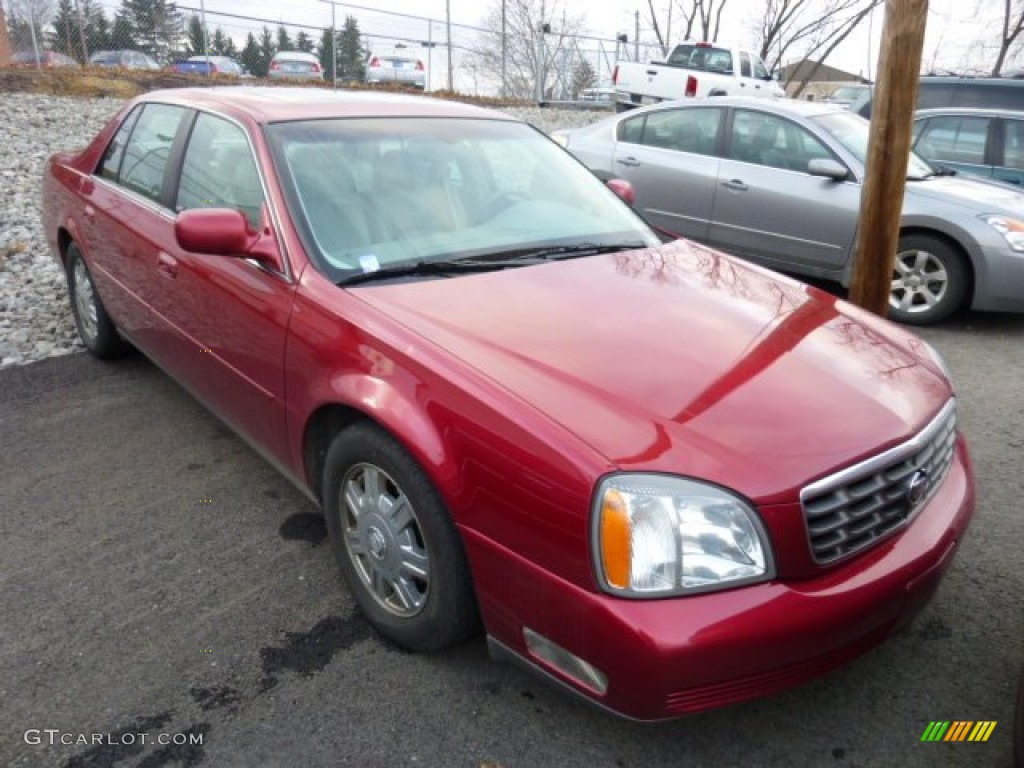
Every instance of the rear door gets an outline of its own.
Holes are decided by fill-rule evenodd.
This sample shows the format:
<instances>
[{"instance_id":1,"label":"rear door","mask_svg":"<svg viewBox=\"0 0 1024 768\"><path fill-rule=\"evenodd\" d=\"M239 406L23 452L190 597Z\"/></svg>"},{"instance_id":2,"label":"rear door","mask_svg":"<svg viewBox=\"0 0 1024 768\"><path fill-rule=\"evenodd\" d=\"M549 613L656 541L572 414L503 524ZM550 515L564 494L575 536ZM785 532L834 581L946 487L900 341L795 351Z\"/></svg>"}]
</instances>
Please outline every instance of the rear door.
<instances>
[{"instance_id":1,"label":"rear door","mask_svg":"<svg viewBox=\"0 0 1024 768\"><path fill-rule=\"evenodd\" d=\"M620 121L613 159L613 174L631 181L636 191L635 208L653 225L668 232L700 241L706 241L713 207L720 160L716 153L725 110L720 107L692 107L688 106L645 113Z\"/></svg>"},{"instance_id":2,"label":"rear door","mask_svg":"<svg viewBox=\"0 0 1024 768\"><path fill-rule=\"evenodd\" d=\"M166 204L167 171L184 137L184 131L191 114L186 108L174 105L151 103L138 107L126 120L109 145L93 178L92 191L86 197L86 247L95 266L94 273L102 298L111 303L111 311L120 328L161 364L167 359L172 338L168 324L154 310L162 289L158 275L160 250L169 237L173 237L173 217Z\"/></svg>"},{"instance_id":3,"label":"rear door","mask_svg":"<svg viewBox=\"0 0 1024 768\"><path fill-rule=\"evenodd\" d=\"M859 184L851 181L840 182L808 174L809 161L816 158L839 160L827 147L804 127L783 117L754 110L735 109L727 133L726 155L721 161L708 240L715 246L740 256L797 271L804 269L817 273L842 270L848 261L855 238L861 188Z\"/></svg>"}]
</instances>

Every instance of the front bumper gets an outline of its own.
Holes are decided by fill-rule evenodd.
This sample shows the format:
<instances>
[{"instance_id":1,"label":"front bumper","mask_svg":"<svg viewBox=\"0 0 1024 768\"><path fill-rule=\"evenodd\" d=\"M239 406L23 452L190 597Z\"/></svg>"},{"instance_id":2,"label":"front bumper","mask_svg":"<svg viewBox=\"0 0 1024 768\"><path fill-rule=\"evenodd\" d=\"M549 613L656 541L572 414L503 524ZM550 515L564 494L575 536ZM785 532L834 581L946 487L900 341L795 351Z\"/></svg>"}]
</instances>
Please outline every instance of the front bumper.
<instances>
[{"instance_id":1,"label":"front bumper","mask_svg":"<svg viewBox=\"0 0 1024 768\"><path fill-rule=\"evenodd\" d=\"M641 720L668 719L780 691L813 678L856 657L908 622L929 602L973 515L974 493L969 458L960 439L956 457L939 491L905 529L873 548L812 578L775 582L683 598L645 601L620 599L562 581L510 551L467 531L467 543L487 630L496 643L596 703L620 715ZM608 679L607 689L602 695L528 653L523 636L526 627L601 671Z\"/></svg>"}]
</instances>

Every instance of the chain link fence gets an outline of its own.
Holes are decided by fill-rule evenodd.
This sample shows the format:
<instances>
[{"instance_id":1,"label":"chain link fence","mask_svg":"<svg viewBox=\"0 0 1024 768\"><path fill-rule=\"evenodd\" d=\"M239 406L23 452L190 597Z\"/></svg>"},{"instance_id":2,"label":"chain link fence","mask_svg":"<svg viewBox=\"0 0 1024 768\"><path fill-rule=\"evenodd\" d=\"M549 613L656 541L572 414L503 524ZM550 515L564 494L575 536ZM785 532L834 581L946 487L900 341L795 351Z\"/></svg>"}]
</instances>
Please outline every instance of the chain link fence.
<instances>
[{"instance_id":1,"label":"chain link fence","mask_svg":"<svg viewBox=\"0 0 1024 768\"><path fill-rule=\"evenodd\" d=\"M426 90L451 89L470 94L553 101L577 99L583 90L610 86L616 60L658 60L663 52L655 45L554 29L548 24L531 24L525 31L481 26L327 0L294 0L286 5L267 4L267 13L241 12L198 0L174 4L175 13L167 13L168 4L162 0L132 4L138 12L133 18L117 0L0 0L0 10L5 11L11 51L21 65L58 66L56 54L82 64L99 58L102 51L135 51L149 58L123 56L122 66L165 66L191 55L212 55L233 57L253 76L265 76L272 56L277 50L304 50L321 57L326 79L342 83L361 80L366 62L372 54L401 52L405 56L421 60L426 76ZM358 30L356 42L345 34L353 23Z\"/></svg>"}]
</instances>

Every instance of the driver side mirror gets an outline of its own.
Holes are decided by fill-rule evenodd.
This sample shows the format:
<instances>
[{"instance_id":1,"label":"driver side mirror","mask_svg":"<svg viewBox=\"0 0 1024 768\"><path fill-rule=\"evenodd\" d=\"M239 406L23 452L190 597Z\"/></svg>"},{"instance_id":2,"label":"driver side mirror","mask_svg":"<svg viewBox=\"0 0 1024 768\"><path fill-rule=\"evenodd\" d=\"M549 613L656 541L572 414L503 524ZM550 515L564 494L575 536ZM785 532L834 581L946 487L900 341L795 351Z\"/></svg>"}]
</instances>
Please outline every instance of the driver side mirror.
<instances>
[{"instance_id":1,"label":"driver side mirror","mask_svg":"<svg viewBox=\"0 0 1024 768\"><path fill-rule=\"evenodd\" d=\"M269 230L264 234L252 230L246 215L237 209L221 208L200 208L181 211L176 218L174 228L177 244L184 250L195 253L219 256L230 256L253 259L278 272L284 270L274 239Z\"/></svg>"},{"instance_id":2,"label":"driver side mirror","mask_svg":"<svg viewBox=\"0 0 1024 768\"><path fill-rule=\"evenodd\" d=\"M614 178L607 181L606 184L613 192L629 206L633 206L635 202L635 190L632 184L625 179Z\"/></svg>"},{"instance_id":3,"label":"driver side mirror","mask_svg":"<svg viewBox=\"0 0 1024 768\"><path fill-rule=\"evenodd\" d=\"M849 172L847 168L836 160L825 158L815 158L809 161L807 171L810 175L815 176L825 177L837 182L844 181L849 178Z\"/></svg>"}]
</instances>

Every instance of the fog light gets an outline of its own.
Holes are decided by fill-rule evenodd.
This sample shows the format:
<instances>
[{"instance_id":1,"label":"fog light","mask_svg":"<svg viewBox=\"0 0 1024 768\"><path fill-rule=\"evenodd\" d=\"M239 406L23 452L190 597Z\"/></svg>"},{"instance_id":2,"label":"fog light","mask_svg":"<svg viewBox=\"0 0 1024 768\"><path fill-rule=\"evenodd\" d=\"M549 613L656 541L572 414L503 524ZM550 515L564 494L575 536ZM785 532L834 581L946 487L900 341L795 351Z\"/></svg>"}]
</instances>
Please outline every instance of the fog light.
<instances>
[{"instance_id":1,"label":"fog light","mask_svg":"<svg viewBox=\"0 0 1024 768\"><path fill-rule=\"evenodd\" d=\"M583 686L602 696L607 692L607 676L592 665L541 635L528 628L524 627L523 632L525 641L530 654L550 665Z\"/></svg>"}]
</instances>

